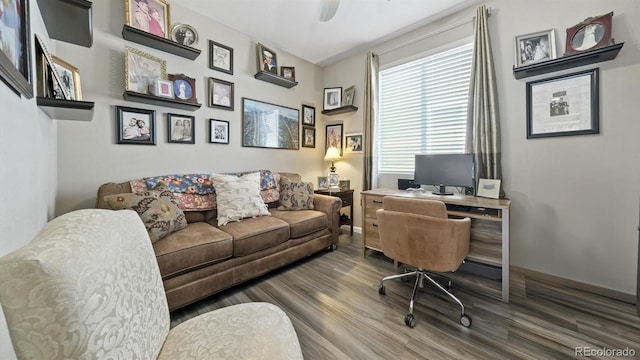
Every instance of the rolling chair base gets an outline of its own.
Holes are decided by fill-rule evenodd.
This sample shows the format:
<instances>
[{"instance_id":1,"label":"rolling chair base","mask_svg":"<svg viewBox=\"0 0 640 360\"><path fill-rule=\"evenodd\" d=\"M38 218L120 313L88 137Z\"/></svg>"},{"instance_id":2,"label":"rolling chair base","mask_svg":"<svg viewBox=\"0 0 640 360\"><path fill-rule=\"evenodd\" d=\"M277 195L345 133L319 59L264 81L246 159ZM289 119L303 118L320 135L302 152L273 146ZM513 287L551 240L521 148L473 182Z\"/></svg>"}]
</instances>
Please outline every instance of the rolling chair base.
<instances>
[{"instance_id":1,"label":"rolling chair base","mask_svg":"<svg viewBox=\"0 0 640 360\"><path fill-rule=\"evenodd\" d=\"M409 312L404 319L406 326L413 328L415 325L415 317L413 314L414 304L417 293L418 287L422 287L424 279L428 280L436 287L445 293L459 305L461 309L460 323L466 327L470 327L472 322L471 317L465 314L464 304L454 295L450 292L451 282L448 281L448 289L444 289L446 288L436 281L423 269L417 269L417 270L400 274L385 277L381 280L379 289L378 291L380 295L385 295L386 291L385 290L384 281L395 279L405 279L410 276L416 276L416 278L410 303L409 308Z\"/></svg>"}]
</instances>

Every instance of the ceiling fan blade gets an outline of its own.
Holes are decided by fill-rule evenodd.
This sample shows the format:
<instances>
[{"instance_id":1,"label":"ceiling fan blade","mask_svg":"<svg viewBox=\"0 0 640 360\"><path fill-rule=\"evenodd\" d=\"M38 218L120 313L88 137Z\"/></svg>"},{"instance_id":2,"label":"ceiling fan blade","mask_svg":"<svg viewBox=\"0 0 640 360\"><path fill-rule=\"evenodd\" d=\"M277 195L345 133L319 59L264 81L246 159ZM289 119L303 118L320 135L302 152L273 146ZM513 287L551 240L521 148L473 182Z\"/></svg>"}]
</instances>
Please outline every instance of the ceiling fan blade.
<instances>
[{"instance_id":1,"label":"ceiling fan blade","mask_svg":"<svg viewBox=\"0 0 640 360\"><path fill-rule=\"evenodd\" d=\"M340 0L323 0L322 5L320 16L320 21L322 22L326 22L332 19L334 16L337 10Z\"/></svg>"}]
</instances>

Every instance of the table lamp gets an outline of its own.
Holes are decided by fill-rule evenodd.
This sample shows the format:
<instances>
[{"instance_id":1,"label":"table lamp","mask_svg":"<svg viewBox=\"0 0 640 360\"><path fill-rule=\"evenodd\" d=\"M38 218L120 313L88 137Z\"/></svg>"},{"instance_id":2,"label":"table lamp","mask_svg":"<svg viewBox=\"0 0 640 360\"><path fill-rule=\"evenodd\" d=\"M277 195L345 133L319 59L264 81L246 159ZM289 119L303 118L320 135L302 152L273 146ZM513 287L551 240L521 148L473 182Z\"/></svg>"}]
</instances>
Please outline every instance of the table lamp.
<instances>
[{"instance_id":1,"label":"table lamp","mask_svg":"<svg viewBox=\"0 0 640 360\"><path fill-rule=\"evenodd\" d=\"M324 158L325 161L331 161L330 171L328 175L329 183L329 191L339 191L339 176L336 170L334 161L340 159L341 155L337 147L332 146L327 149L326 154Z\"/></svg>"}]
</instances>

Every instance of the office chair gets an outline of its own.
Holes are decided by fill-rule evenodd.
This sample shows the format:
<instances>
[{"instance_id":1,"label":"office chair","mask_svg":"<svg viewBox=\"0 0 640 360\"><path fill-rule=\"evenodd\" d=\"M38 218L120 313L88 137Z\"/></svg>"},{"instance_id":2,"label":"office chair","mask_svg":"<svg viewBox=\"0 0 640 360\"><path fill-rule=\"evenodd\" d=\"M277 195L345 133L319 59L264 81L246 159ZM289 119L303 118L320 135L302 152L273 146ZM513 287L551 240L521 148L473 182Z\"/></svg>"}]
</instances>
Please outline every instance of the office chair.
<instances>
[{"instance_id":1,"label":"office chair","mask_svg":"<svg viewBox=\"0 0 640 360\"><path fill-rule=\"evenodd\" d=\"M471 221L469 218L459 219L448 219L445 203L436 200L416 199L387 196L383 198L383 209L376 210L382 251L387 256L397 261L416 268L415 271L384 277L381 281L378 294L385 295L384 281L416 275L416 277L408 313L405 317L405 324L411 328L415 327L415 318L413 314L414 302L418 287L422 286L424 278L444 292L461 307L460 323L467 328L471 325L471 319L465 312L463 303L450 291L451 283L447 284L446 288L436 281L429 272L448 272L457 270L468 253Z\"/></svg>"}]
</instances>

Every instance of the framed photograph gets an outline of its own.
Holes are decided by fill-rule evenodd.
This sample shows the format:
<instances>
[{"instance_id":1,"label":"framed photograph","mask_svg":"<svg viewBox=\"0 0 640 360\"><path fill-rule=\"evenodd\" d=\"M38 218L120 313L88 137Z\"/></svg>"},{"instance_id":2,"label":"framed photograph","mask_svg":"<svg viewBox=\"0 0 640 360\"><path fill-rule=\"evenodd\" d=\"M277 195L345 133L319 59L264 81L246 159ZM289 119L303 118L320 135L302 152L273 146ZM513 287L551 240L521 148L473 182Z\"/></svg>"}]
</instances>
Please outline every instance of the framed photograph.
<instances>
[{"instance_id":1,"label":"framed photograph","mask_svg":"<svg viewBox=\"0 0 640 360\"><path fill-rule=\"evenodd\" d=\"M234 83L229 82L222 80L210 77L209 80L209 107L211 107L226 110L234 111Z\"/></svg>"},{"instance_id":2,"label":"framed photograph","mask_svg":"<svg viewBox=\"0 0 640 360\"><path fill-rule=\"evenodd\" d=\"M546 79L526 83L526 92L527 138L591 134L599 133L599 69L593 69Z\"/></svg>"},{"instance_id":3,"label":"framed photograph","mask_svg":"<svg viewBox=\"0 0 640 360\"><path fill-rule=\"evenodd\" d=\"M167 113L167 126L168 142L170 143L195 144L195 117L193 116Z\"/></svg>"},{"instance_id":4,"label":"framed photograph","mask_svg":"<svg viewBox=\"0 0 640 360\"><path fill-rule=\"evenodd\" d=\"M345 134L344 147L344 153L363 153L363 133L351 133L349 134Z\"/></svg>"},{"instance_id":5,"label":"framed photograph","mask_svg":"<svg viewBox=\"0 0 640 360\"><path fill-rule=\"evenodd\" d=\"M302 129L303 134L302 135L302 147L312 148L316 148L315 147L316 132L315 127L306 126L303 126Z\"/></svg>"},{"instance_id":6,"label":"framed photograph","mask_svg":"<svg viewBox=\"0 0 640 360\"><path fill-rule=\"evenodd\" d=\"M614 44L611 33L613 12L602 15L588 18L576 25L566 30L566 38L565 55L569 55L602 47L605 47Z\"/></svg>"},{"instance_id":7,"label":"framed photograph","mask_svg":"<svg viewBox=\"0 0 640 360\"><path fill-rule=\"evenodd\" d=\"M233 75L233 49L229 47L211 40L209 40L209 68L215 70L219 71Z\"/></svg>"},{"instance_id":8,"label":"framed photograph","mask_svg":"<svg viewBox=\"0 0 640 360\"><path fill-rule=\"evenodd\" d=\"M1 1L2 6L2 18L8 20L0 22L0 77L16 94L21 95L28 99L33 98L33 91L31 69L31 42L29 0L16 0L12 1Z\"/></svg>"},{"instance_id":9,"label":"framed photograph","mask_svg":"<svg viewBox=\"0 0 640 360\"><path fill-rule=\"evenodd\" d=\"M163 38L168 38L168 32L170 21L170 7L168 1L162 0L125 0L125 24Z\"/></svg>"},{"instance_id":10,"label":"framed photograph","mask_svg":"<svg viewBox=\"0 0 640 360\"><path fill-rule=\"evenodd\" d=\"M180 44L192 47L198 44L199 37L198 33L192 25L184 24L177 24L172 28L171 33L171 39L176 42L180 43Z\"/></svg>"},{"instance_id":11,"label":"framed photograph","mask_svg":"<svg viewBox=\"0 0 640 360\"><path fill-rule=\"evenodd\" d=\"M166 79L166 62L163 60L154 56L143 52L137 49L127 46L125 49L125 90L132 91L145 94L149 93L149 87L157 80L161 80Z\"/></svg>"},{"instance_id":12,"label":"framed photograph","mask_svg":"<svg viewBox=\"0 0 640 360\"><path fill-rule=\"evenodd\" d=\"M355 93L355 85L353 85L344 90L344 94L343 94L341 106L349 106L353 105Z\"/></svg>"},{"instance_id":13,"label":"framed photograph","mask_svg":"<svg viewBox=\"0 0 640 360\"><path fill-rule=\"evenodd\" d=\"M302 124L305 125L311 126L315 126L315 107L303 104L302 107L302 113L303 115L302 120Z\"/></svg>"},{"instance_id":14,"label":"framed photograph","mask_svg":"<svg viewBox=\"0 0 640 360\"><path fill-rule=\"evenodd\" d=\"M478 183L477 196L479 197L483 197L497 199L499 198L500 190L500 186L501 180L491 179L485 179L481 178Z\"/></svg>"},{"instance_id":15,"label":"framed photograph","mask_svg":"<svg viewBox=\"0 0 640 360\"><path fill-rule=\"evenodd\" d=\"M163 80L157 79L152 85L152 89L151 93L156 96L161 97L169 98L174 99L173 86L173 82L168 80Z\"/></svg>"},{"instance_id":16,"label":"framed photograph","mask_svg":"<svg viewBox=\"0 0 640 360\"><path fill-rule=\"evenodd\" d=\"M325 137L326 141L325 148L325 152L329 147L333 146L337 148L340 152L341 157L343 154L342 140L343 134L343 124L335 124L331 125L326 125L326 135Z\"/></svg>"},{"instance_id":17,"label":"framed photograph","mask_svg":"<svg viewBox=\"0 0 640 360\"><path fill-rule=\"evenodd\" d=\"M120 106L116 106L116 121L117 143L122 144L156 145L155 117L155 110L150 110L133 108Z\"/></svg>"},{"instance_id":18,"label":"framed photograph","mask_svg":"<svg viewBox=\"0 0 640 360\"><path fill-rule=\"evenodd\" d=\"M281 66L281 68L280 75L286 79L294 81L295 79L295 67L283 66Z\"/></svg>"},{"instance_id":19,"label":"framed photograph","mask_svg":"<svg viewBox=\"0 0 640 360\"><path fill-rule=\"evenodd\" d=\"M169 80L173 82L173 89L175 98L185 101L193 103L197 103L195 87L195 79L187 76L183 74L169 74L168 76Z\"/></svg>"},{"instance_id":20,"label":"framed photograph","mask_svg":"<svg viewBox=\"0 0 640 360\"><path fill-rule=\"evenodd\" d=\"M550 29L533 33L517 36L515 38L514 55L515 67L518 67L534 63L555 59L557 56L556 54L555 29Z\"/></svg>"},{"instance_id":21,"label":"framed photograph","mask_svg":"<svg viewBox=\"0 0 640 360\"><path fill-rule=\"evenodd\" d=\"M242 146L247 147L255 147L299 150L299 110L291 108L255 100L247 98L243 98L242 131Z\"/></svg>"},{"instance_id":22,"label":"framed photograph","mask_svg":"<svg viewBox=\"0 0 640 360\"><path fill-rule=\"evenodd\" d=\"M38 34L35 34L36 42L36 50L37 56L43 56L45 65L43 66L46 70L42 72L47 74L49 84L46 86L51 90L49 96L62 99L70 99L71 95L65 86L63 86L61 78L53 61L52 56L47 49L43 41Z\"/></svg>"},{"instance_id":23,"label":"framed photograph","mask_svg":"<svg viewBox=\"0 0 640 360\"><path fill-rule=\"evenodd\" d=\"M339 191L346 191L350 190L350 180L339 180Z\"/></svg>"},{"instance_id":24,"label":"framed photograph","mask_svg":"<svg viewBox=\"0 0 640 360\"><path fill-rule=\"evenodd\" d=\"M317 177L318 185L318 190L327 190L329 187L329 181L328 176L319 176Z\"/></svg>"},{"instance_id":25,"label":"framed photograph","mask_svg":"<svg viewBox=\"0 0 640 360\"><path fill-rule=\"evenodd\" d=\"M229 144L229 122L224 120L210 119L210 134L209 141L210 143Z\"/></svg>"},{"instance_id":26,"label":"framed photograph","mask_svg":"<svg viewBox=\"0 0 640 360\"><path fill-rule=\"evenodd\" d=\"M277 55L274 51L259 43L257 44L258 66L258 71L267 71L277 75L278 74L277 69Z\"/></svg>"},{"instance_id":27,"label":"framed photograph","mask_svg":"<svg viewBox=\"0 0 640 360\"><path fill-rule=\"evenodd\" d=\"M63 92L58 85L54 85L55 94L61 94L68 93L70 96L70 100L75 100L79 101L82 100L79 70L74 66L55 56L52 56L53 64L59 76L65 91Z\"/></svg>"},{"instance_id":28,"label":"framed photograph","mask_svg":"<svg viewBox=\"0 0 640 360\"><path fill-rule=\"evenodd\" d=\"M342 93L342 87L335 87L331 88L324 88L324 103L323 110L328 110L335 109L341 107Z\"/></svg>"}]
</instances>

